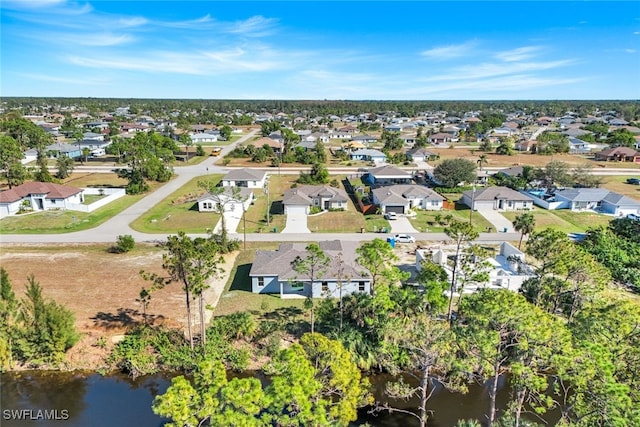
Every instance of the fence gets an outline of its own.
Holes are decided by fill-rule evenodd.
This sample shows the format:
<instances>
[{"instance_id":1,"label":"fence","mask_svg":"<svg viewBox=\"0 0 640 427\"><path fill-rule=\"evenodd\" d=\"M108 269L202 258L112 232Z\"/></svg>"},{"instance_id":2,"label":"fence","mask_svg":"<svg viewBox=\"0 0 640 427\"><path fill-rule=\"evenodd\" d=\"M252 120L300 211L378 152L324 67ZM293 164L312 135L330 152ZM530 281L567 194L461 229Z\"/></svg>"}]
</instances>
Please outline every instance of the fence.
<instances>
[{"instance_id":1,"label":"fence","mask_svg":"<svg viewBox=\"0 0 640 427\"><path fill-rule=\"evenodd\" d=\"M83 212L92 212L97 209L104 206L113 201L124 196L126 194L126 190L121 188L84 188L83 195L99 195L104 194L104 197L88 205L82 204L68 204L66 209Z\"/></svg>"}]
</instances>

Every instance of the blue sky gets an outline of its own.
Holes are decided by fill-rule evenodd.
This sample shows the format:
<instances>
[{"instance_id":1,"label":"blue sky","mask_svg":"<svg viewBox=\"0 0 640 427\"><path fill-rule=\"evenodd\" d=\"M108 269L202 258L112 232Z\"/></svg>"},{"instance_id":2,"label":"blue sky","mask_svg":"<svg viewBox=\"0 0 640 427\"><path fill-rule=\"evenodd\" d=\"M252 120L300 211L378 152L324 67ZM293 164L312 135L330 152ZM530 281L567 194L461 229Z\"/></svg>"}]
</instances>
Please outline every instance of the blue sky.
<instances>
[{"instance_id":1,"label":"blue sky","mask_svg":"<svg viewBox=\"0 0 640 427\"><path fill-rule=\"evenodd\" d=\"M131 1L2 0L1 7L1 95L10 96L113 97L227 99L456 100L533 99L640 99L640 2L501 1L497 2L368 1L289 1L285 2Z\"/></svg>"}]
</instances>

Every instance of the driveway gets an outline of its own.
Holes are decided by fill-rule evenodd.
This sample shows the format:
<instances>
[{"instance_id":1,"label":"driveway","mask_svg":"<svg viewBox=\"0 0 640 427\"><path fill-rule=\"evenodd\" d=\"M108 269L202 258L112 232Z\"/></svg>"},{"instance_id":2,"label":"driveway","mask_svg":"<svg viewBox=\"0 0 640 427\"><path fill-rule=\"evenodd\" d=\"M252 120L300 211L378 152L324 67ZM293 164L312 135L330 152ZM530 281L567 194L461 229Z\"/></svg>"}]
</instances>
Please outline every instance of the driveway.
<instances>
[{"instance_id":1,"label":"driveway","mask_svg":"<svg viewBox=\"0 0 640 427\"><path fill-rule=\"evenodd\" d=\"M225 211L224 214L225 218L225 222L226 228L228 233L236 233L239 225L242 219L242 211L237 212L235 211ZM222 220L219 220L217 224L214 229L214 233L219 233L222 227ZM242 232L242 227L241 229L237 232Z\"/></svg>"},{"instance_id":2,"label":"driveway","mask_svg":"<svg viewBox=\"0 0 640 427\"><path fill-rule=\"evenodd\" d=\"M396 220L390 220L389 223L391 227L391 233L416 233L417 231L412 225L409 220L409 219L403 216L398 216Z\"/></svg>"},{"instance_id":3,"label":"driveway","mask_svg":"<svg viewBox=\"0 0 640 427\"><path fill-rule=\"evenodd\" d=\"M311 233L307 226L307 215L304 213L298 213L294 212L286 215L286 223L285 227L282 231L282 233Z\"/></svg>"},{"instance_id":4,"label":"driveway","mask_svg":"<svg viewBox=\"0 0 640 427\"><path fill-rule=\"evenodd\" d=\"M478 208L477 211L479 213L492 224L496 232L504 232L506 228L506 232L514 232L513 224L499 212L490 208Z\"/></svg>"}]
</instances>

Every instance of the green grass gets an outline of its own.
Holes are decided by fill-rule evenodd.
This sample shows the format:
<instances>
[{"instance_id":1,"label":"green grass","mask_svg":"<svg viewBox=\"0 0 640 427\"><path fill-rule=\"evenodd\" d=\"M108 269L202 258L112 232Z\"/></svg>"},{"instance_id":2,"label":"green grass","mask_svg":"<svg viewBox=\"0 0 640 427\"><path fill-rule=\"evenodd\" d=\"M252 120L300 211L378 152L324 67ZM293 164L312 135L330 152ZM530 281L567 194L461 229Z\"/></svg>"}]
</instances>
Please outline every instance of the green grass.
<instances>
[{"instance_id":1,"label":"green grass","mask_svg":"<svg viewBox=\"0 0 640 427\"><path fill-rule=\"evenodd\" d=\"M7 217L0 221L0 234L55 234L72 232L90 229L96 227L125 209L142 198L147 194L142 195L127 195L112 202L90 213L63 210L57 211L47 211Z\"/></svg>"},{"instance_id":2,"label":"green grass","mask_svg":"<svg viewBox=\"0 0 640 427\"><path fill-rule=\"evenodd\" d=\"M267 224L267 194L262 190L255 190L254 193L255 199L253 205L245 212L247 233L270 232L275 227L279 232L284 228L286 221L285 215L281 214L277 208L274 211L274 200L270 197L268 203L272 205L269 217L269 224ZM243 232L243 223L241 221L237 232Z\"/></svg>"},{"instance_id":3,"label":"green grass","mask_svg":"<svg viewBox=\"0 0 640 427\"><path fill-rule=\"evenodd\" d=\"M535 207L531 212L534 216L536 223L536 230L540 230L548 228L563 231L569 233L576 232L580 233L585 231L590 227L595 227L601 225L607 225L612 218L609 216L601 215L588 212L572 212L566 209L549 211L541 208ZM511 221L522 212L501 212L505 217Z\"/></svg>"},{"instance_id":4,"label":"green grass","mask_svg":"<svg viewBox=\"0 0 640 427\"><path fill-rule=\"evenodd\" d=\"M196 199L205 192L197 186L197 182L204 179L201 177L196 177L154 206L144 214L131 223L131 227L138 231L146 233L174 233L180 231L188 233L204 233L213 228L220 219L220 215L212 212L201 212L197 211ZM223 175L211 175L210 179L219 182Z\"/></svg>"},{"instance_id":5,"label":"green grass","mask_svg":"<svg viewBox=\"0 0 640 427\"><path fill-rule=\"evenodd\" d=\"M304 304L304 299L281 299L279 295L257 294L252 293L250 279L248 275L255 256L255 249L277 249L278 243L254 242L249 242L247 250L240 251L236 259L228 281L217 305L214 310L214 315L217 316L227 315L236 312L250 311L258 313L267 313L282 308L294 307L292 308L302 309Z\"/></svg>"},{"instance_id":6,"label":"green grass","mask_svg":"<svg viewBox=\"0 0 640 427\"><path fill-rule=\"evenodd\" d=\"M417 210L415 217L409 219L413 226L420 232L443 232L447 225L447 224L440 224L436 222L436 215L439 215L443 218L448 215L452 216L454 220L461 222L468 222L470 209L466 208L462 208L459 204L456 204L456 210L447 210L435 211ZM477 212L473 212L471 216L472 225L479 232L483 232L487 231L488 227L492 227L492 224L487 221L484 217Z\"/></svg>"},{"instance_id":7,"label":"green grass","mask_svg":"<svg viewBox=\"0 0 640 427\"><path fill-rule=\"evenodd\" d=\"M97 194L91 194L89 195L84 195L84 200L83 204L88 205L89 205L107 196L103 195Z\"/></svg>"}]
</instances>

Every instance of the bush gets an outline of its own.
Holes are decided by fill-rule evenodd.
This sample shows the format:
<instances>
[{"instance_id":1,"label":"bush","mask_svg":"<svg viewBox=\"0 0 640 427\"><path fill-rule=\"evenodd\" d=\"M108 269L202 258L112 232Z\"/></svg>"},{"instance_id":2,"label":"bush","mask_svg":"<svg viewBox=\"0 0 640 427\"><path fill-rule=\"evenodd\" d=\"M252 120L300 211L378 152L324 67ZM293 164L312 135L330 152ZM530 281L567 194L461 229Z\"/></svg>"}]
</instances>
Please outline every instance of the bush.
<instances>
[{"instance_id":1,"label":"bush","mask_svg":"<svg viewBox=\"0 0 640 427\"><path fill-rule=\"evenodd\" d=\"M119 235L117 237L115 245L110 248L110 252L115 253L125 253L131 251L135 246L135 242L134 238L130 235Z\"/></svg>"},{"instance_id":2,"label":"bush","mask_svg":"<svg viewBox=\"0 0 640 427\"><path fill-rule=\"evenodd\" d=\"M321 212L323 210L320 207L316 206L312 206L310 209L309 215L310 214L316 214Z\"/></svg>"},{"instance_id":3,"label":"bush","mask_svg":"<svg viewBox=\"0 0 640 427\"><path fill-rule=\"evenodd\" d=\"M199 156L205 156L206 153L205 152L202 146L203 145L198 144L196 147L196 155Z\"/></svg>"}]
</instances>

